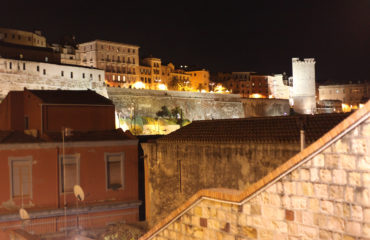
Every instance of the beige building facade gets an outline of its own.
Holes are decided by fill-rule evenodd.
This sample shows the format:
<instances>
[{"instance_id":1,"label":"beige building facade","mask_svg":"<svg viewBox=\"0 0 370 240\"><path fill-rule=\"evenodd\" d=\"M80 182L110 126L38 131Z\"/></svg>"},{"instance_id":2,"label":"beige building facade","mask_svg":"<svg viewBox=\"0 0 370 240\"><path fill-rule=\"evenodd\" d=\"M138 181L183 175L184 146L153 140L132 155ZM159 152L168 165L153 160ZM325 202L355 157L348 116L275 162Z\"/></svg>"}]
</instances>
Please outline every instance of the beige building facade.
<instances>
[{"instance_id":1,"label":"beige building facade","mask_svg":"<svg viewBox=\"0 0 370 240\"><path fill-rule=\"evenodd\" d=\"M105 70L105 82L107 86L116 87L133 88L135 83L139 77L138 73L139 67L139 46L121 43L99 40L83 43L78 45L78 49L80 53L80 64L84 66L93 67L100 69Z\"/></svg>"},{"instance_id":2,"label":"beige building facade","mask_svg":"<svg viewBox=\"0 0 370 240\"><path fill-rule=\"evenodd\" d=\"M319 101L326 100L338 100L342 101L343 107L343 111L351 111L352 109L356 109L361 106L359 105L369 99L370 95L370 83L364 83L360 84L353 84L323 85L319 86Z\"/></svg>"},{"instance_id":3,"label":"beige building facade","mask_svg":"<svg viewBox=\"0 0 370 240\"><path fill-rule=\"evenodd\" d=\"M21 30L4 28L0 28L0 40L9 43L22 45L38 47L46 47L46 39L43 35L42 37L41 31L30 32Z\"/></svg>"}]
</instances>

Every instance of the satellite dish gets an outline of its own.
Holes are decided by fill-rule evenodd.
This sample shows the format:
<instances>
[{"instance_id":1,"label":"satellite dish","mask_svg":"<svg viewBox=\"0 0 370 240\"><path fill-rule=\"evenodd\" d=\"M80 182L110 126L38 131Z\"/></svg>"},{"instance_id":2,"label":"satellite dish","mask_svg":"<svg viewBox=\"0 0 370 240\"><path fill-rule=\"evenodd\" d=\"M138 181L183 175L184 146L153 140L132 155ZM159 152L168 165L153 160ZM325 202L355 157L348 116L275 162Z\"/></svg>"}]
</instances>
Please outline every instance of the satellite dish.
<instances>
[{"instance_id":1,"label":"satellite dish","mask_svg":"<svg viewBox=\"0 0 370 240\"><path fill-rule=\"evenodd\" d=\"M30 219L30 217L27 211L23 208L22 207L19 211L19 214L22 220L26 220Z\"/></svg>"},{"instance_id":2,"label":"satellite dish","mask_svg":"<svg viewBox=\"0 0 370 240\"><path fill-rule=\"evenodd\" d=\"M74 185L74 194L77 199L81 201L83 201L85 196L84 197L84 192L80 185Z\"/></svg>"}]
</instances>

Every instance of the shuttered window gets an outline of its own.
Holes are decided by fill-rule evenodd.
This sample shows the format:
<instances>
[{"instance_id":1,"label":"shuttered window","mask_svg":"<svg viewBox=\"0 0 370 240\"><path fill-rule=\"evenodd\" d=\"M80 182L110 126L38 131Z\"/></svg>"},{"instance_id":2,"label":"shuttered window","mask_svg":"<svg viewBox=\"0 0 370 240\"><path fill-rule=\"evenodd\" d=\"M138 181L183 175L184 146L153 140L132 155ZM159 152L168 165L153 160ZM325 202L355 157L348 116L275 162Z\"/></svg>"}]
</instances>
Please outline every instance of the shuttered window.
<instances>
[{"instance_id":1,"label":"shuttered window","mask_svg":"<svg viewBox=\"0 0 370 240\"><path fill-rule=\"evenodd\" d=\"M18 197L31 196L32 192L32 162L30 158L26 156L25 160L20 158L16 160L11 160L11 177L12 197Z\"/></svg>"},{"instance_id":2,"label":"shuttered window","mask_svg":"<svg viewBox=\"0 0 370 240\"><path fill-rule=\"evenodd\" d=\"M61 172L60 176L61 182L61 192L73 192L73 186L79 184L79 165L78 156L76 155L66 155L65 158L65 162L62 155L60 158L60 166Z\"/></svg>"},{"instance_id":3,"label":"shuttered window","mask_svg":"<svg viewBox=\"0 0 370 240\"><path fill-rule=\"evenodd\" d=\"M116 189L123 188L124 184L124 157L123 153L108 153L105 155L106 159L106 168L107 184L107 188L115 190Z\"/></svg>"}]
</instances>

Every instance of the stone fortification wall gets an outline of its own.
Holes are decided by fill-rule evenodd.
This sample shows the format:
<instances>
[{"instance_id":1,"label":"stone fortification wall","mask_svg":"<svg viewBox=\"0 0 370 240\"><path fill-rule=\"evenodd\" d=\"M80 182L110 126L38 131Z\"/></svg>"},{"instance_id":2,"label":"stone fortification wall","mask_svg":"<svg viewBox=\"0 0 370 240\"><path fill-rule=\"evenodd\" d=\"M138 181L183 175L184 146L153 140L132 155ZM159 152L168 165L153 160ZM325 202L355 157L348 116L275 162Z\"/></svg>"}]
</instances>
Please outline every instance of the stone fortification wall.
<instances>
[{"instance_id":1,"label":"stone fortification wall","mask_svg":"<svg viewBox=\"0 0 370 240\"><path fill-rule=\"evenodd\" d=\"M253 195L248 194L248 189L242 193L233 193L234 199L244 196L244 200L230 200L218 201L224 193L230 195L231 191L214 190L213 198L201 199L193 205L188 204L186 210L167 225L160 229L157 235L141 238L141 240L148 239L162 240L177 239L226 239L230 240L255 239L259 240L278 239L370 239L370 231L370 120L368 119L322 150L318 150L311 158L302 159L297 167L291 166L286 175L282 175L268 186L249 190Z\"/></svg>"},{"instance_id":2,"label":"stone fortification wall","mask_svg":"<svg viewBox=\"0 0 370 240\"><path fill-rule=\"evenodd\" d=\"M237 144L235 143L188 143L149 143L141 144L144 150L147 172L148 170L146 197L146 203L147 217L149 217L149 223L152 225L183 203L200 189L207 188L224 187L238 189L243 189L261 178L295 154L299 152L299 143L272 143L250 142Z\"/></svg>"},{"instance_id":3,"label":"stone fortification wall","mask_svg":"<svg viewBox=\"0 0 370 240\"><path fill-rule=\"evenodd\" d=\"M242 104L239 95L233 94L225 94L203 93L195 92L173 91L138 90L138 89L109 88L107 88L109 98L114 102L117 111L121 118L128 118L133 115L137 116L156 117L156 113L161 110L161 106L167 106L170 110L176 107L180 107L183 111L183 117L192 121L195 120L216 119L239 118L244 117L244 113Z\"/></svg>"},{"instance_id":4,"label":"stone fortification wall","mask_svg":"<svg viewBox=\"0 0 370 240\"><path fill-rule=\"evenodd\" d=\"M287 99L250 99L244 98L240 100L243 104L245 115L245 117L252 117L273 116L280 116L289 115L290 113L290 109L289 100Z\"/></svg>"},{"instance_id":5,"label":"stone fortification wall","mask_svg":"<svg viewBox=\"0 0 370 240\"><path fill-rule=\"evenodd\" d=\"M104 84L104 70L75 66L26 61L0 58L0 100L4 99L8 92L14 90L23 90L25 87L29 89L48 89L77 90L82 90L91 89L106 97L108 96Z\"/></svg>"}]
</instances>

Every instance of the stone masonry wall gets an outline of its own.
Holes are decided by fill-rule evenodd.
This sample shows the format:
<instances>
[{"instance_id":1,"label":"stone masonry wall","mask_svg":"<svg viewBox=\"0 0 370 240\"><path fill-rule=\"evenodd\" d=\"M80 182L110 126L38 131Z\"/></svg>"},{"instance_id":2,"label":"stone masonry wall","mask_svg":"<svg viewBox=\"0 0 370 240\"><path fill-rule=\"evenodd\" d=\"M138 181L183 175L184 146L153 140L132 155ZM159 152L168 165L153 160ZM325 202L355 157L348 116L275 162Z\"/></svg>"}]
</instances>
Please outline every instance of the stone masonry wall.
<instances>
[{"instance_id":1,"label":"stone masonry wall","mask_svg":"<svg viewBox=\"0 0 370 240\"><path fill-rule=\"evenodd\" d=\"M260 179L275 168L300 151L299 143L257 143L249 142L244 144L224 143L149 143L142 144L148 167L148 179L146 185L149 189L148 195L146 198L146 206L149 216L149 223L152 225L183 203L200 189L220 187L226 188L243 189Z\"/></svg>"},{"instance_id":2,"label":"stone masonry wall","mask_svg":"<svg viewBox=\"0 0 370 240\"><path fill-rule=\"evenodd\" d=\"M241 99L241 100L243 104L245 115L245 117L252 117L273 116L282 116L289 115L290 113L290 109L289 100L287 99L265 99L261 98L259 99Z\"/></svg>"},{"instance_id":3,"label":"stone masonry wall","mask_svg":"<svg viewBox=\"0 0 370 240\"><path fill-rule=\"evenodd\" d=\"M42 62L36 62L8 59L0 58L0 101L5 98L8 92L11 91L23 90L25 87L29 89L46 89L54 90L58 89L67 90L82 90L91 89L106 97L108 96L104 83L104 70L75 66L54 64ZM62 70L64 76L62 76Z\"/></svg>"},{"instance_id":4,"label":"stone masonry wall","mask_svg":"<svg viewBox=\"0 0 370 240\"><path fill-rule=\"evenodd\" d=\"M203 200L191 207L188 211L157 234L153 239L159 240L178 239L224 239L228 240L263 239L287 240L320 239L332 239L361 240L370 239L370 120L368 119L310 160L305 162L297 168L245 202L240 204L228 203L223 203L211 200Z\"/></svg>"},{"instance_id":5,"label":"stone masonry wall","mask_svg":"<svg viewBox=\"0 0 370 240\"><path fill-rule=\"evenodd\" d=\"M179 106L183 111L183 116L191 121L196 120L221 119L234 118L239 118L244 117L243 105L240 101L240 96L235 94L219 94L194 92L174 91L165 91L145 90L114 88L107 88L109 98L113 101L121 118L128 118L131 116L135 116L156 117L156 113L161 110L161 106L167 106L169 110Z\"/></svg>"}]
</instances>

